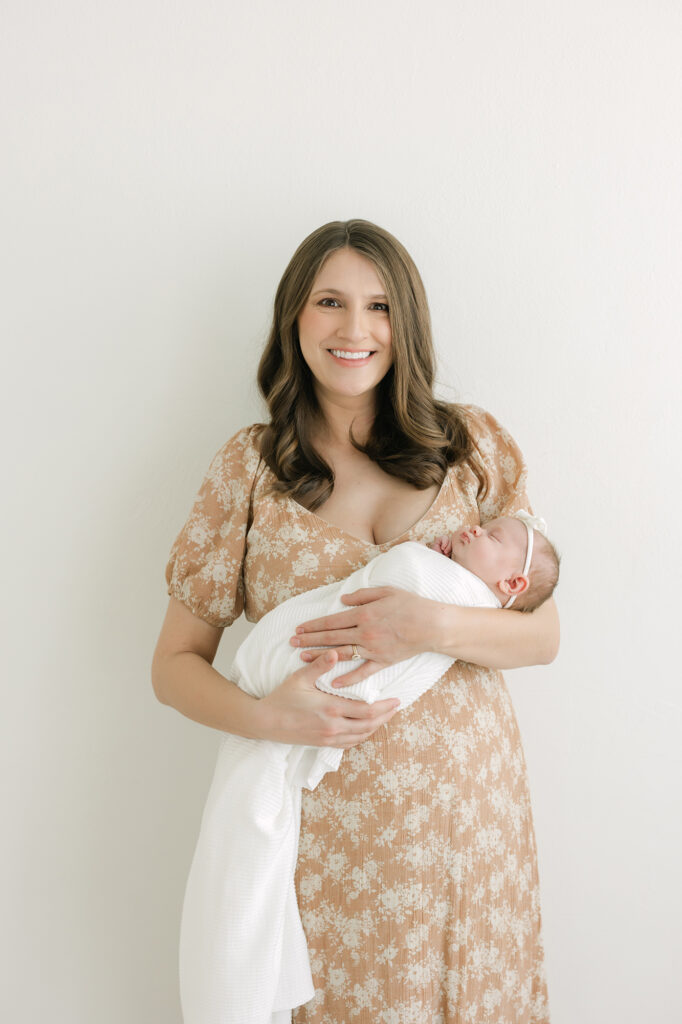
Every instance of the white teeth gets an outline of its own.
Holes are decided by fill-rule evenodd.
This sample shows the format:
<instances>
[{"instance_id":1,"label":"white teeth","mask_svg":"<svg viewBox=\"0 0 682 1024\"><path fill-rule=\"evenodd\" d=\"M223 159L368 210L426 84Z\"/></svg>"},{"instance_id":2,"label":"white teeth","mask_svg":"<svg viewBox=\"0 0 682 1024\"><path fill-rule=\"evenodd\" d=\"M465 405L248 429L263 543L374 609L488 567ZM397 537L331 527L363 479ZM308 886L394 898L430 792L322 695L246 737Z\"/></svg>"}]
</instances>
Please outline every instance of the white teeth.
<instances>
[{"instance_id":1,"label":"white teeth","mask_svg":"<svg viewBox=\"0 0 682 1024\"><path fill-rule=\"evenodd\" d=\"M369 357L372 353L370 351L358 352L351 352L339 350L330 350L336 357L344 359L361 359Z\"/></svg>"}]
</instances>

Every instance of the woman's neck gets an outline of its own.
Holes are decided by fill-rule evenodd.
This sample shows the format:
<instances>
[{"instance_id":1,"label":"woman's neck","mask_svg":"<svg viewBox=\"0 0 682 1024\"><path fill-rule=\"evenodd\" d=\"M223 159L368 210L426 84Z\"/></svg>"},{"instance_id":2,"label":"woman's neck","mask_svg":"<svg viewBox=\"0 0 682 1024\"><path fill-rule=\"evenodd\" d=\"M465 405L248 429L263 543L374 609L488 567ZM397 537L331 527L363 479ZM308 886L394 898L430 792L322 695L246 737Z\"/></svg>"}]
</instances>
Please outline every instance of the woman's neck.
<instances>
[{"instance_id":1,"label":"woman's neck","mask_svg":"<svg viewBox=\"0 0 682 1024\"><path fill-rule=\"evenodd\" d=\"M365 444L375 418L375 404L373 395L346 399L328 398L317 395L320 410L319 421L319 438L322 443L332 447L351 448L350 434L351 426L355 440Z\"/></svg>"}]
</instances>

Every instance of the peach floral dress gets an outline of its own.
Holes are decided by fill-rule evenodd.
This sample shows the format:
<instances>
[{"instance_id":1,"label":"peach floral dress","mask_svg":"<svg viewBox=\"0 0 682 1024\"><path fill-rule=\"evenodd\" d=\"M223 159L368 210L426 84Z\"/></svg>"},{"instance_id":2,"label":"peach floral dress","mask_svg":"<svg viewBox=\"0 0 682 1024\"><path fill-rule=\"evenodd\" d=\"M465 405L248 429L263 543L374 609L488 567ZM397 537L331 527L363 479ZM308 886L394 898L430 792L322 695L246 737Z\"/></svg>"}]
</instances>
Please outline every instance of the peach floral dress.
<instances>
[{"instance_id":1,"label":"peach floral dress","mask_svg":"<svg viewBox=\"0 0 682 1024\"><path fill-rule=\"evenodd\" d=\"M522 742L506 685L501 673L458 661L427 694L364 742L346 751L338 772L328 774L313 792L304 790L296 888L316 989L315 999L293 1012L293 1024L547 1024L549 1018L543 956L536 848ZM354 537L286 497L266 494L273 475L258 456L256 425L240 430L214 457L190 515L172 547L166 573L168 591L208 623L224 628L243 612L254 622L291 595L343 578L378 554L407 539L426 543L464 523L482 522L528 506L525 462L514 440L490 414L473 405L463 408L491 479L487 495L479 503L477 479L467 464L450 467L435 500L423 517L402 535L379 546Z\"/></svg>"}]
</instances>

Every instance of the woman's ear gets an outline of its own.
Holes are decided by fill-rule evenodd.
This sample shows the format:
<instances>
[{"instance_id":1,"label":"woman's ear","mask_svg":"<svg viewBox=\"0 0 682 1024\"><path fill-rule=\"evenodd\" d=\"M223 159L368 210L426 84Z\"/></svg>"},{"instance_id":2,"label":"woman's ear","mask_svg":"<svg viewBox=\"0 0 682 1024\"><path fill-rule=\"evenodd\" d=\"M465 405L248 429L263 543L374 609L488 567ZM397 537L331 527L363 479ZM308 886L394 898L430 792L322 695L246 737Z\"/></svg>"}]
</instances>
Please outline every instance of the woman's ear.
<instances>
[{"instance_id":1,"label":"woman's ear","mask_svg":"<svg viewBox=\"0 0 682 1024\"><path fill-rule=\"evenodd\" d=\"M502 581L498 582L497 586L502 592L508 596L517 596L523 593L528 589L529 583L528 577L523 575L518 575Z\"/></svg>"}]
</instances>

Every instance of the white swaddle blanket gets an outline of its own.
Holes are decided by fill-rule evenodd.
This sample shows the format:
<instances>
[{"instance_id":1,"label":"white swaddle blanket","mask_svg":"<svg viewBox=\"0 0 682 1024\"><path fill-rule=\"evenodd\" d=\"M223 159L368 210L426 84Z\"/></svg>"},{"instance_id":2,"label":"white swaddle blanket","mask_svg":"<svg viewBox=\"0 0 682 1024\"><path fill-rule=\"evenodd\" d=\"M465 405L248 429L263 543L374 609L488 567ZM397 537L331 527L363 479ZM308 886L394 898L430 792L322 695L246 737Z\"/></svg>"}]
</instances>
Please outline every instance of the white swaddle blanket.
<instances>
[{"instance_id":1,"label":"white swaddle blanket","mask_svg":"<svg viewBox=\"0 0 682 1024\"><path fill-rule=\"evenodd\" d=\"M292 1009L312 999L314 992L306 942L298 911L294 883L300 823L301 787L313 789L326 772L337 769L344 751L337 748L296 746L223 734L185 892L180 935L180 987L184 1024L289 1024ZM394 586L443 603L500 608L500 602L480 579L451 560L421 544L406 541L381 554L346 579L295 596L265 615L238 649L229 676L244 692L263 698L304 664L289 640L301 622L348 609L340 596L365 587ZM371 702L397 696L405 709L442 677L455 660L440 654L424 653L380 670L362 682L339 690L330 686L332 679L357 667L357 662L339 662L316 682L319 688L335 695Z\"/></svg>"}]
</instances>

